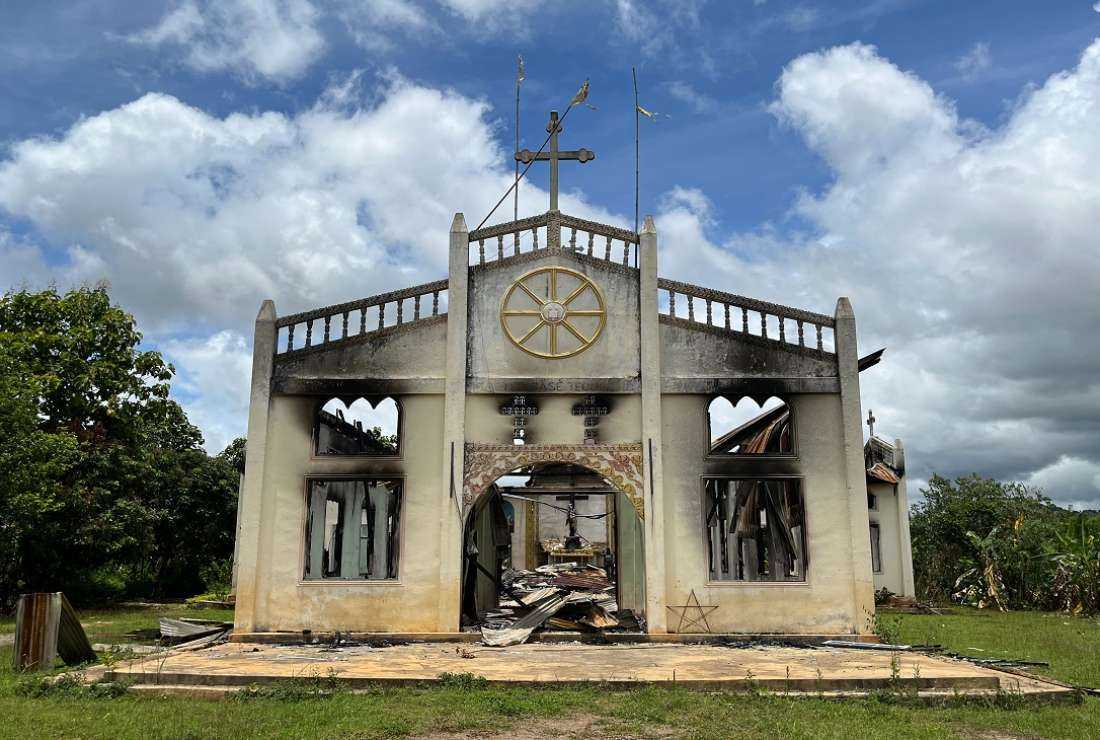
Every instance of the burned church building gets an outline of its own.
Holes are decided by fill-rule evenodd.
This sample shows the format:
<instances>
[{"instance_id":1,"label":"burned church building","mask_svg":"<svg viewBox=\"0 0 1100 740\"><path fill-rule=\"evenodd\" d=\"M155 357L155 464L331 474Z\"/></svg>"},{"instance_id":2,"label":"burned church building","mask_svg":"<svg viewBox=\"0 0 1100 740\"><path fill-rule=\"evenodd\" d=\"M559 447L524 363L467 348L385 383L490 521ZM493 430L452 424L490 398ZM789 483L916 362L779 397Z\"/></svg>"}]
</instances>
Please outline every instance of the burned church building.
<instances>
[{"instance_id":1,"label":"burned church building","mask_svg":"<svg viewBox=\"0 0 1100 740\"><path fill-rule=\"evenodd\" d=\"M612 625L653 636L674 632L851 636L868 634L876 587L912 595L902 445L863 439L859 372L879 359L858 357L855 315L846 297L827 315L660 277L660 265L672 260L650 218L638 232L577 218L557 210L557 135L553 137L551 209L542 215L469 231L462 213L450 225L449 274L439 281L283 317L265 300L256 322L247 453L238 524L235 640L303 632L440 636L538 612L556 612L555 600L585 604L582 615L536 614L537 628ZM706 606L706 623L685 624L677 615L692 601Z\"/></svg>"}]
</instances>

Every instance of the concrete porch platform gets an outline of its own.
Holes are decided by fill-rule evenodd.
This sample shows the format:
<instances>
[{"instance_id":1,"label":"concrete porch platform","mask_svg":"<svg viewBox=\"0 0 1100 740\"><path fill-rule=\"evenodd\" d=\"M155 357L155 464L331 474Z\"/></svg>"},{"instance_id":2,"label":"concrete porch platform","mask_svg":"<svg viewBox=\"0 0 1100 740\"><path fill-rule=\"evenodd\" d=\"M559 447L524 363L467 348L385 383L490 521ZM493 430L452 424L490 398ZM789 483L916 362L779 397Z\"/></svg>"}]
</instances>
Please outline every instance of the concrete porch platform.
<instances>
[{"instance_id":1,"label":"concrete porch platform","mask_svg":"<svg viewBox=\"0 0 1100 740\"><path fill-rule=\"evenodd\" d=\"M1000 691L1050 699L1074 697L1074 691L1058 684L949 659L908 652L898 652L895 666L890 652L852 649L781 647L732 647L674 644L594 645L574 644L532 644L503 648L447 643L419 643L381 647L280 646L230 643L213 647L118 663L104 671L105 680L133 681L141 687L200 693L306 678L334 678L354 690L380 684L400 685L438 682L442 673L470 673L496 684L534 686L580 685L598 683L615 689L650 684L666 684L702 690L743 690L758 688L774 692L854 694L893 688L947 695L984 695Z\"/></svg>"},{"instance_id":2,"label":"concrete porch platform","mask_svg":"<svg viewBox=\"0 0 1100 740\"><path fill-rule=\"evenodd\" d=\"M736 633L666 633L654 634L639 632L587 632L558 630L535 631L528 639L528 643L585 643L601 645L613 644L660 643L704 644L757 642L799 645L817 645L829 640L845 640L877 643L880 639L873 635L838 634ZM480 644L483 638L480 630L470 632L408 633L396 632L320 632L316 633L288 632L234 632L229 635L230 642L276 645L319 645L342 641L365 643L373 645L403 643L455 643Z\"/></svg>"}]
</instances>

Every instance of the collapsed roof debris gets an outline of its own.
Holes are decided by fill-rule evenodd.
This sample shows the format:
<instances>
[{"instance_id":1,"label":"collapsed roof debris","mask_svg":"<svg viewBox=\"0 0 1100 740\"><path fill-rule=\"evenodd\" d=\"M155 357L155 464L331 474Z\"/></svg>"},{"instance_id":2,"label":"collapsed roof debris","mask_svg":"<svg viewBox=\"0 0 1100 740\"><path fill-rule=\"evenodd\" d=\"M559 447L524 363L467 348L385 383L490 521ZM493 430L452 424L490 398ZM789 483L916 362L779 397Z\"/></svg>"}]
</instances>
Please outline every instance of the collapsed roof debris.
<instances>
[{"instance_id":1,"label":"collapsed roof debris","mask_svg":"<svg viewBox=\"0 0 1100 740\"><path fill-rule=\"evenodd\" d=\"M533 571L506 571L502 579L503 585L512 598L501 601L497 609L487 613L481 627L483 643L490 646L509 646L525 642L535 630L546 625L552 628L571 631L599 631L613 629L633 631L641 627L630 610L619 611L615 596L615 588L603 568L573 563L542 565Z\"/></svg>"}]
</instances>

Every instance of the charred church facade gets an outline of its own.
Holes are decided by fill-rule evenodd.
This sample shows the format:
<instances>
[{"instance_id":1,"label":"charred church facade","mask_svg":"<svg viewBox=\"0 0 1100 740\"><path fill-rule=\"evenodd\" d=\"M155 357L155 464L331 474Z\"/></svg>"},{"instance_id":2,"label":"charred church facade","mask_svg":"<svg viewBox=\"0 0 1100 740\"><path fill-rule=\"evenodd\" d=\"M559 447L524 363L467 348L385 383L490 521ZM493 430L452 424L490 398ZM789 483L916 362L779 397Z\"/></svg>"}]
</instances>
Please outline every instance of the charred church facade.
<instances>
[{"instance_id":1,"label":"charred church facade","mask_svg":"<svg viewBox=\"0 0 1100 740\"><path fill-rule=\"evenodd\" d=\"M824 315L660 278L659 237L650 218L639 234L554 212L469 233L460 213L450 231L450 274L446 280L281 318L268 300L257 318L247 458L238 529L236 634L240 637L292 632L439 634L456 632L498 604L503 574L567 561L589 563L607 571L618 607L636 617L637 629L656 634L676 631L673 607L694 598L711 607L707 629L727 634L864 635L885 561L898 562L890 591L911 591L907 522L898 450L874 438L863 448L855 317L847 298L838 299L834 315ZM715 400L759 411L727 430L716 429ZM373 411L388 405L396 419L387 429L351 419L355 404ZM586 522L571 535L562 525L570 508ZM876 521L892 495L891 525Z\"/></svg>"}]
</instances>

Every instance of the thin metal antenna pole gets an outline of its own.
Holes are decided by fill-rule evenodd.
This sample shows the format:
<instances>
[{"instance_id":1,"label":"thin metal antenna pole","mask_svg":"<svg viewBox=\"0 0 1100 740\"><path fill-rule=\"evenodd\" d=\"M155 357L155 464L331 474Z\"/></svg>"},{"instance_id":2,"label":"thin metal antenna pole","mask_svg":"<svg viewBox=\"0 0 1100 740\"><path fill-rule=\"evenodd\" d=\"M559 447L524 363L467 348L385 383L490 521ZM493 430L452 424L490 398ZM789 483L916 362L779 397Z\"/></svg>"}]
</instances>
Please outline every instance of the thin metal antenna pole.
<instances>
[{"instance_id":1,"label":"thin metal antenna pole","mask_svg":"<svg viewBox=\"0 0 1100 740\"><path fill-rule=\"evenodd\" d=\"M632 73L634 90L635 114L635 148L636 152L635 183L635 232L637 235L639 228L639 198L640 176L640 149L639 102L636 69L632 66Z\"/></svg>"},{"instance_id":2,"label":"thin metal antenna pole","mask_svg":"<svg viewBox=\"0 0 1100 740\"><path fill-rule=\"evenodd\" d=\"M520 90L522 79L518 74L516 84L515 107L515 152L519 152L520 136ZM515 160L515 180L514 184L515 188L514 197L514 220L518 220L518 199L519 173L519 160Z\"/></svg>"}]
</instances>

